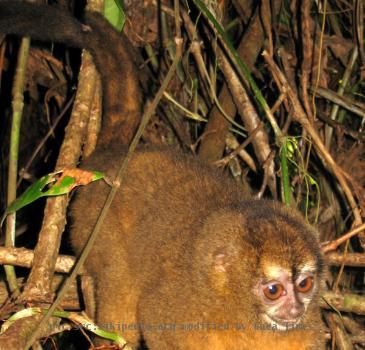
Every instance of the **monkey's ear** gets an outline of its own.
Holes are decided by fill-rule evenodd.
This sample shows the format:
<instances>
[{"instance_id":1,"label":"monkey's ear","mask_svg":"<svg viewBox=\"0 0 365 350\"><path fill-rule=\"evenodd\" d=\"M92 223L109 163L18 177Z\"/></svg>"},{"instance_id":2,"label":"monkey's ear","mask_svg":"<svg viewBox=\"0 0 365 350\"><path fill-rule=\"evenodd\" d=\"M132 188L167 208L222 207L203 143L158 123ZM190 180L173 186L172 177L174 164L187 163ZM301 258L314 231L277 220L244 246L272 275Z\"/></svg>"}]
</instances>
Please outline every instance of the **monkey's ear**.
<instances>
[{"instance_id":1,"label":"monkey's ear","mask_svg":"<svg viewBox=\"0 0 365 350\"><path fill-rule=\"evenodd\" d=\"M237 252L233 247L225 246L218 246L213 252L210 256L210 270L208 273L212 289L213 287L219 295L224 295L229 291L228 284L231 277L231 268L234 264L234 260Z\"/></svg>"},{"instance_id":2,"label":"monkey's ear","mask_svg":"<svg viewBox=\"0 0 365 350\"><path fill-rule=\"evenodd\" d=\"M225 247L220 247L213 252L213 265L215 272L227 272L227 270L231 264L232 261L234 257L235 253L234 249L231 247L223 246Z\"/></svg>"},{"instance_id":3,"label":"monkey's ear","mask_svg":"<svg viewBox=\"0 0 365 350\"><path fill-rule=\"evenodd\" d=\"M218 253L213 256L214 260L214 268L216 272L226 272L226 267L227 269L228 264L226 260L226 255L223 253Z\"/></svg>"}]
</instances>

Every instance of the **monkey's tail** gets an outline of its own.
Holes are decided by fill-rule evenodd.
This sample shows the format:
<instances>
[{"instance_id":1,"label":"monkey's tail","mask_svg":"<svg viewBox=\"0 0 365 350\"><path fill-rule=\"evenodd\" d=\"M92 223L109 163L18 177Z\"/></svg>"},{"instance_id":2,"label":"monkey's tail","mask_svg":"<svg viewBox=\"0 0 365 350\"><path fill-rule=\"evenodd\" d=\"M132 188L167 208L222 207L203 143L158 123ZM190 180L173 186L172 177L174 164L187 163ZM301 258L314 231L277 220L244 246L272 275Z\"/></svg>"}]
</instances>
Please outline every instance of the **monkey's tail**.
<instances>
[{"instance_id":1,"label":"monkey's tail","mask_svg":"<svg viewBox=\"0 0 365 350\"><path fill-rule=\"evenodd\" d=\"M98 144L105 145L113 143L124 145L128 144L132 138L140 120L141 114L141 92L139 86L137 74L132 60L129 55L128 44L125 38L115 31L100 14L92 12L85 14L85 24L80 22L67 12L52 6L23 3L16 1L0 1L0 33L7 34L14 34L22 36L28 36L37 40L64 43L72 47L85 48L91 53L102 80L103 92L103 125Z\"/></svg>"}]
</instances>

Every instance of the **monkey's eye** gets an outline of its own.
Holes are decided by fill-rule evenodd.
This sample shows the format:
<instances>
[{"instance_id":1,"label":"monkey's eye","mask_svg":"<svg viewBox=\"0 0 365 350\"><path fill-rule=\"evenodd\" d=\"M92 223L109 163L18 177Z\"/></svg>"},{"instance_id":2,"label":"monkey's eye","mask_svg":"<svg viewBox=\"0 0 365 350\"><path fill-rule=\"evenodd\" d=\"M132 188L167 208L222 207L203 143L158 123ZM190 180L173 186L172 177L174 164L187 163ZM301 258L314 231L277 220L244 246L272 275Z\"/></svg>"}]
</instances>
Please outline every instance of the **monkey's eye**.
<instances>
[{"instance_id":1,"label":"monkey's eye","mask_svg":"<svg viewBox=\"0 0 365 350\"><path fill-rule=\"evenodd\" d=\"M273 301L278 299L285 293L285 289L283 285L279 283L274 283L267 285L263 290L263 292L266 298Z\"/></svg>"},{"instance_id":2,"label":"monkey's eye","mask_svg":"<svg viewBox=\"0 0 365 350\"><path fill-rule=\"evenodd\" d=\"M312 289L313 285L313 277L309 276L300 281L296 286L296 290L301 293L306 293L310 291Z\"/></svg>"}]
</instances>

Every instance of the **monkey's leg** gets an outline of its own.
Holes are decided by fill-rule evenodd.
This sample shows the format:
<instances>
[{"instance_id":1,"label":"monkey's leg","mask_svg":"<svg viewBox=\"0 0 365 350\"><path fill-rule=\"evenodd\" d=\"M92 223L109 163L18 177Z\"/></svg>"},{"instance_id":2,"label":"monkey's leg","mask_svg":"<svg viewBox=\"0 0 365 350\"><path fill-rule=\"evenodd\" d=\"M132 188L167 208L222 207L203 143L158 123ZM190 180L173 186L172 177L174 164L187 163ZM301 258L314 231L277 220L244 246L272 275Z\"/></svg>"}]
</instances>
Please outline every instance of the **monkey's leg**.
<instances>
[{"instance_id":1,"label":"monkey's leg","mask_svg":"<svg viewBox=\"0 0 365 350\"><path fill-rule=\"evenodd\" d=\"M107 269L104 270L103 276L98 275L97 286L97 325L106 330L118 333L136 350L140 339L140 331L136 316L136 307L138 298L134 284L134 280L122 266L116 275L113 267L113 274Z\"/></svg>"}]
</instances>

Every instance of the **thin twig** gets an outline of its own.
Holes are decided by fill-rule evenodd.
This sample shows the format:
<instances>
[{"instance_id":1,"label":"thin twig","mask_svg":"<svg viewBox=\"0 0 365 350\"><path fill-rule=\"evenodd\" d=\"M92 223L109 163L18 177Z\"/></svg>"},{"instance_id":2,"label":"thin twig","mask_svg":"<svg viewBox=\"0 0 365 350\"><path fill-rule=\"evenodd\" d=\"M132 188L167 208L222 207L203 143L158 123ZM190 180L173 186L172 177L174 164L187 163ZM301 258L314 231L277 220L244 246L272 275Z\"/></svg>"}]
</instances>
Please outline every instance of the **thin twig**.
<instances>
[{"instance_id":1,"label":"thin twig","mask_svg":"<svg viewBox=\"0 0 365 350\"><path fill-rule=\"evenodd\" d=\"M361 107L357 106L356 102L351 100L350 98L342 96L341 94L334 92L330 90L318 87L316 91L315 91L317 95L322 97L336 104L337 105L342 107L362 118L365 118L365 111L363 106ZM331 119L334 120L336 119L332 117L332 112L331 114Z\"/></svg>"},{"instance_id":2,"label":"thin twig","mask_svg":"<svg viewBox=\"0 0 365 350\"><path fill-rule=\"evenodd\" d=\"M301 74L300 78L301 82L301 91L303 104L306 112L312 124L314 120L313 115L308 96L308 87L310 79L311 74L311 70L313 63L313 55L314 39L311 34L311 28L315 28L311 14L311 10L312 4L310 1L302 1L300 7L301 5L301 16L302 20L300 24L301 25L302 39L302 53L303 57L301 65Z\"/></svg>"},{"instance_id":3,"label":"thin twig","mask_svg":"<svg viewBox=\"0 0 365 350\"><path fill-rule=\"evenodd\" d=\"M341 266L343 263L345 266L360 267L365 268L365 255L362 253L348 253L345 255L342 253L327 251L327 254L325 255L325 259L328 265Z\"/></svg>"},{"instance_id":4,"label":"thin twig","mask_svg":"<svg viewBox=\"0 0 365 350\"><path fill-rule=\"evenodd\" d=\"M72 104L74 100L74 95L68 102L63 109L59 115L58 115L53 124L49 129L47 133L43 138L34 151L26 164L20 171L20 175L17 184L17 188L20 184L35 158L42 148L51 135L53 135L54 131L58 124L64 116Z\"/></svg>"},{"instance_id":5,"label":"thin twig","mask_svg":"<svg viewBox=\"0 0 365 350\"><path fill-rule=\"evenodd\" d=\"M32 266L34 255L34 251L26 248L0 247L0 263L1 265L5 264L24 267L29 268ZM56 262L55 271L61 273L69 273L74 265L76 259L72 256L62 255L58 255ZM81 270L80 273L84 273Z\"/></svg>"},{"instance_id":6,"label":"thin twig","mask_svg":"<svg viewBox=\"0 0 365 350\"><path fill-rule=\"evenodd\" d=\"M255 137L258 132L259 131L263 128L264 124L263 122L260 122L258 126L249 134L246 140L228 155L225 157L214 163L217 166L226 166L233 158L237 156L237 154L251 143Z\"/></svg>"},{"instance_id":7,"label":"thin twig","mask_svg":"<svg viewBox=\"0 0 365 350\"><path fill-rule=\"evenodd\" d=\"M345 71L338 88L337 93L342 103L342 101L341 97L343 97L346 88L348 84L356 62L358 55L358 49L356 45L353 50ZM325 142L327 149L330 149L333 131L333 128L327 125L325 128ZM331 109L330 118L333 120L337 120L337 115L339 110L339 106L343 106L343 104L337 101L333 101L335 102ZM326 90L317 87L315 93L320 95L323 97L328 98L327 96L323 96L319 91L326 92ZM365 114L363 112L363 117Z\"/></svg>"},{"instance_id":8,"label":"thin twig","mask_svg":"<svg viewBox=\"0 0 365 350\"><path fill-rule=\"evenodd\" d=\"M339 238L328 243L323 247L322 248L322 252L324 253L335 250L342 244L348 240L352 237L356 235L365 230L365 223L355 228L349 232L340 237Z\"/></svg>"}]
</instances>

